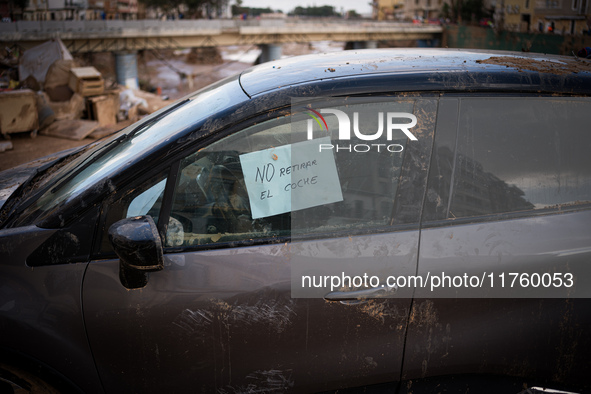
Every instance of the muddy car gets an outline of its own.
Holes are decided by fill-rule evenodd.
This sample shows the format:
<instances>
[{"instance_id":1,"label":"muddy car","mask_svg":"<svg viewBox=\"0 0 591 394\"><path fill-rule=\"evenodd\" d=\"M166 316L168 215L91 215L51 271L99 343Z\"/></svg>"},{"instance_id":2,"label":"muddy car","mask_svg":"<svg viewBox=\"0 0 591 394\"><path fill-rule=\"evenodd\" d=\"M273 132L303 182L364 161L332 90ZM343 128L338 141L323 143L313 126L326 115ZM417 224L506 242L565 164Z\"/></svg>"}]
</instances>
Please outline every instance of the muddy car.
<instances>
[{"instance_id":1,"label":"muddy car","mask_svg":"<svg viewBox=\"0 0 591 394\"><path fill-rule=\"evenodd\" d=\"M365 50L299 57L265 63L202 90L99 142L1 173L0 256L0 386L7 392L23 390L97 393L353 391L517 393L547 389L589 393L588 355L591 350L590 266L591 262L591 65L587 60L532 54L430 49L426 50Z\"/></svg>"}]
</instances>

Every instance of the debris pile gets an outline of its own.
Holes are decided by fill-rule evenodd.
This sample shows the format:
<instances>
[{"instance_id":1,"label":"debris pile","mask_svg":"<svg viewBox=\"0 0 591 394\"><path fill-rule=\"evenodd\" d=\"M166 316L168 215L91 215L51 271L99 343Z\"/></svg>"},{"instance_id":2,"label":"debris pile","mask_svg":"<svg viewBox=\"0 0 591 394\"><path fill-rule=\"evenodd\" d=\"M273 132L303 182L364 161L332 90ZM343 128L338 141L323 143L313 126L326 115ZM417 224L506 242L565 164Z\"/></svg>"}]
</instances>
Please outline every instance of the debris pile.
<instances>
[{"instance_id":1,"label":"debris pile","mask_svg":"<svg viewBox=\"0 0 591 394\"><path fill-rule=\"evenodd\" d=\"M96 67L82 67L72 56L60 39L54 39L20 53L18 48L4 50L4 55L0 60L0 132L5 140L9 140L10 134L28 132L33 138L39 133L55 137L79 140L86 138L99 138L112 133L134 122L144 115L155 111L167 105L167 102L157 95L141 91L135 91L113 84L109 87ZM10 141L0 142L0 152L13 148Z\"/></svg>"},{"instance_id":2,"label":"debris pile","mask_svg":"<svg viewBox=\"0 0 591 394\"><path fill-rule=\"evenodd\" d=\"M192 48L186 58L187 63L192 64L223 64L223 59L221 55L216 47L198 47L196 48Z\"/></svg>"}]
</instances>

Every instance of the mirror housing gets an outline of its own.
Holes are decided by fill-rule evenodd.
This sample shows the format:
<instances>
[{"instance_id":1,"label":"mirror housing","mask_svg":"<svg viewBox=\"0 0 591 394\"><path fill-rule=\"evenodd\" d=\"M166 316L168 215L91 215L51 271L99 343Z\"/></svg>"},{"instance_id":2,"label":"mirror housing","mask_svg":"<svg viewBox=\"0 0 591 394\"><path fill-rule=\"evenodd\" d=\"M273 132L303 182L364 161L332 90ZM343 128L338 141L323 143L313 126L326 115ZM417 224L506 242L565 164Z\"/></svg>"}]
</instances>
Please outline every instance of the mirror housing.
<instances>
[{"instance_id":1,"label":"mirror housing","mask_svg":"<svg viewBox=\"0 0 591 394\"><path fill-rule=\"evenodd\" d=\"M162 242L155 223L150 216L138 216L121 220L113 224L109 229L109 238L114 250L119 257L121 261L122 268L138 270L145 272L162 270L164 266L163 251Z\"/></svg>"}]
</instances>

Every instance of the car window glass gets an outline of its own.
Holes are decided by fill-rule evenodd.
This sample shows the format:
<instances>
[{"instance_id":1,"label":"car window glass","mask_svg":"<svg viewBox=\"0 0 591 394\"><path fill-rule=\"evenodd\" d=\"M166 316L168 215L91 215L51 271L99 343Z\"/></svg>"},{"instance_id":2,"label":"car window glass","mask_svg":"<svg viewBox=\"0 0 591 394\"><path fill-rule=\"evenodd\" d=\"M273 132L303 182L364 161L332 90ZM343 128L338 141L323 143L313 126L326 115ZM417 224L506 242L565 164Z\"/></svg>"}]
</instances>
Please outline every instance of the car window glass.
<instances>
[{"instance_id":1,"label":"car window glass","mask_svg":"<svg viewBox=\"0 0 591 394\"><path fill-rule=\"evenodd\" d=\"M102 253L112 252L112 248L107 235L108 228L114 223L122 219L136 216L147 215L151 216L156 224L158 224L169 168L153 176L141 183L136 187L132 187L115 201L109 201L106 203L107 215L106 221L102 237L101 248Z\"/></svg>"},{"instance_id":2,"label":"car window glass","mask_svg":"<svg viewBox=\"0 0 591 394\"><path fill-rule=\"evenodd\" d=\"M259 238L266 238L316 233L332 233L345 230L384 226L391 224L397 189L407 138L402 132L388 144L396 144L400 147L390 151L384 146L364 152L342 149L333 153L338 179L337 185L342 190L342 201L320 203L305 209L293 209L282 213L259 217L253 214L241 159L244 154L291 146L307 141L307 134L293 132L305 128L309 118L296 119L289 116L283 116L255 125L220 140L182 160L172 205L170 227L178 228L183 234L182 246L191 246L224 242L247 241ZM393 107L399 112L413 113L414 101L408 99L397 103L387 102L391 111ZM295 181L295 172L303 163L297 162L290 168L294 171L293 184L286 184L286 190L297 188L299 182L303 185L306 179ZM378 128L378 119L363 119L367 134ZM353 135L346 145L355 147L372 143ZM338 130L337 116L325 116L329 130ZM338 139L336 132L328 141L335 145L344 145ZM166 246L179 246L178 237L173 241L167 237ZM366 106L382 104L359 104L360 111ZM272 197L262 194L260 199ZM292 206L298 205L296 201L291 201ZM168 236L172 234L169 227Z\"/></svg>"},{"instance_id":3,"label":"car window glass","mask_svg":"<svg viewBox=\"0 0 591 394\"><path fill-rule=\"evenodd\" d=\"M589 114L591 110L591 100L583 98L541 97L500 98L464 98L460 100L457 148L455 160L452 200L447 218L467 217L499 213L553 208L559 206L564 207L591 201L591 156L588 152L591 148L591 134L589 130Z\"/></svg>"},{"instance_id":4,"label":"car window glass","mask_svg":"<svg viewBox=\"0 0 591 394\"><path fill-rule=\"evenodd\" d=\"M59 206L67 204L92 189L97 193L115 187L111 181L113 175L129 164L149 154L160 145L175 139L189 128L209 118L214 113L235 101L240 100L242 95L235 92L237 76L227 78L197 92L187 98L155 112L136 124L130 126L107 138L102 142L95 144L93 148L86 150L68 164L63 166L56 171L47 173L46 181L38 183L43 186L51 179L54 184L19 217L17 225L27 224L54 211Z\"/></svg>"},{"instance_id":5,"label":"car window glass","mask_svg":"<svg viewBox=\"0 0 591 394\"><path fill-rule=\"evenodd\" d=\"M157 200L162 198L165 189L166 179L163 180L152 186L134 198L130 203L127 209L126 217L131 217L136 216L147 215L154 206ZM157 214L156 217L157 220Z\"/></svg>"}]
</instances>

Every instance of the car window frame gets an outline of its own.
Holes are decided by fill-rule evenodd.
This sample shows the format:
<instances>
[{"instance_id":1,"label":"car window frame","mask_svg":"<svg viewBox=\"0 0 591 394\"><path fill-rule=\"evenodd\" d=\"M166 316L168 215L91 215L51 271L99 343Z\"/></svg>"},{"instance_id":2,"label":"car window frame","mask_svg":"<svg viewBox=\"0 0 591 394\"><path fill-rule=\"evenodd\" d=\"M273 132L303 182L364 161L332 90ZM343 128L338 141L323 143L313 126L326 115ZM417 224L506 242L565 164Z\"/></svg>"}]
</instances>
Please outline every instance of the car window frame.
<instances>
[{"instance_id":1,"label":"car window frame","mask_svg":"<svg viewBox=\"0 0 591 394\"><path fill-rule=\"evenodd\" d=\"M183 159L203 148L230 135L237 133L253 125L272 119L291 115L291 106L280 106L252 116L247 117L220 129L210 131L204 137L188 143L181 149L177 150L156 167L143 171L137 176L135 181L123 190L115 191L103 200L98 229L98 235L92 251L92 260L98 260L115 257L114 253L101 253L100 248L106 231L109 206L168 166L170 170L167 180L161 209L157 225L159 233L164 241L172 206L172 201L181 163ZM370 226L362 228L320 232L296 236L298 240L344 238L359 235L392 233L419 229L427 181L427 173L424 173L423 188L419 193L421 197L417 204L417 216L415 221L411 223L397 223L395 219L389 224L381 226ZM367 94L359 95L346 95L337 97L391 97L395 99L432 99L435 103L435 112L432 117L433 125L427 146L416 146L412 149L405 148L401 171L399 175L399 180L408 176L410 156L414 149L414 154L421 154L426 155L426 169L430 163L440 92L432 91L400 92L372 95ZM256 238L245 240L213 243L201 245L179 246L163 246L164 254L181 253L260 245L268 245L292 242L292 235L286 236ZM416 196L409 196L409 188L397 187L393 208L393 215L403 210L402 201L416 200ZM128 171L134 171L135 166Z\"/></svg>"},{"instance_id":2,"label":"car window frame","mask_svg":"<svg viewBox=\"0 0 591 394\"><path fill-rule=\"evenodd\" d=\"M327 231L302 235L298 234L296 238L300 240L343 238L359 235L391 233L418 229L420 224L420 218L422 211L423 199L426 192L427 173L425 176L423 188L420 192L421 198L418 204L416 221L412 223L396 223L394 219L390 224L382 226L370 226L363 228L340 230L331 232ZM281 107L271 109L262 114L244 119L234 125L210 134L206 139L187 147L177 156L179 164L186 157L216 141L220 140L232 134L237 133L251 126L273 118L285 117L291 115L291 107ZM201 245L181 246L164 246L164 253L174 253L223 249L233 247L242 247L286 243L291 243L293 238L290 234L289 236L267 237L256 238L240 241L219 242ZM363 95L346 95L337 97L373 97L377 98L390 97L397 99L431 99L435 101L435 112L432 118L435 124L439 99L439 92L425 92L417 91L385 94ZM393 208L394 215L404 209L399 203L403 200L407 201L413 198L402 198L410 192L404 192L403 188L397 187ZM408 163L411 159L409 151L413 150L405 148L401 171L399 175L399 180L408 175ZM416 149L427 155L427 163L430 163L433 138L434 125L428 144L429 146ZM167 218L160 219L167 222ZM407 147L413 145L407 143Z\"/></svg>"}]
</instances>

